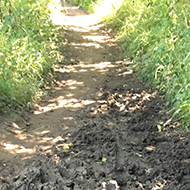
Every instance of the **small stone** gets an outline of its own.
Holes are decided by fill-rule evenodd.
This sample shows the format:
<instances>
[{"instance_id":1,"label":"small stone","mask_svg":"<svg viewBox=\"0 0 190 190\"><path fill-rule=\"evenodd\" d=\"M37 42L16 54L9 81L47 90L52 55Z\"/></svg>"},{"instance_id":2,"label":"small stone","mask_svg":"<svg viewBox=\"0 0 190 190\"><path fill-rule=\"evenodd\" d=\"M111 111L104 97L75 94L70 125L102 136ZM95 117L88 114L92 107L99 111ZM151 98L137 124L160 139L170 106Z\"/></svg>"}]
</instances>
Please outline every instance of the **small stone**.
<instances>
[{"instance_id":1,"label":"small stone","mask_svg":"<svg viewBox=\"0 0 190 190\"><path fill-rule=\"evenodd\" d=\"M105 190L119 190L120 188L118 185L117 181L113 180L109 180L111 181L106 182L108 183L104 182L102 183Z\"/></svg>"}]
</instances>

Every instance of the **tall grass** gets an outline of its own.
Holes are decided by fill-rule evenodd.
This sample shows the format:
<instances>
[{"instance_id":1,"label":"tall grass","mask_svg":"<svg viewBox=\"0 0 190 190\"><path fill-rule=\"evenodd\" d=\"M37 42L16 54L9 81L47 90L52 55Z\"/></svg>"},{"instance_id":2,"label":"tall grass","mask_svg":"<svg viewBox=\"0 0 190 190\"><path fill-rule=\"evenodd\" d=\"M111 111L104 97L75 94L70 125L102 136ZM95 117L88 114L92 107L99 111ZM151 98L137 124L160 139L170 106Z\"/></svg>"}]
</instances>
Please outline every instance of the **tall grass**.
<instances>
[{"instance_id":1,"label":"tall grass","mask_svg":"<svg viewBox=\"0 0 190 190\"><path fill-rule=\"evenodd\" d=\"M156 87L164 92L166 100L171 104L173 116L177 116L183 120L183 124L189 127L190 117L190 44L189 46L190 38L190 26L189 19L190 5L187 0L180 1L178 0L139 0L135 1L131 0L124 0L121 7L106 18L106 22L108 26L116 30L123 41L126 56L127 56L134 60L137 64L137 68L140 74L139 77L150 83L153 83Z\"/></svg>"},{"instance_id":2,"label":"tall grass","mask_svg":"<svg viewBox=\"0 0 190 190\"><path fill-rule=\"evenodd\" d=\"M10 108L14 109L21 106L27 106L34 100L39 89L52 80L53 73L53 66L55 62L56 52L52 47L57 40L58 28L52 24L49 16L50 12L48 8L49 0L2 0L0 3L0 71L0 112L4 112Z\"/></svg>"}]
</instances>

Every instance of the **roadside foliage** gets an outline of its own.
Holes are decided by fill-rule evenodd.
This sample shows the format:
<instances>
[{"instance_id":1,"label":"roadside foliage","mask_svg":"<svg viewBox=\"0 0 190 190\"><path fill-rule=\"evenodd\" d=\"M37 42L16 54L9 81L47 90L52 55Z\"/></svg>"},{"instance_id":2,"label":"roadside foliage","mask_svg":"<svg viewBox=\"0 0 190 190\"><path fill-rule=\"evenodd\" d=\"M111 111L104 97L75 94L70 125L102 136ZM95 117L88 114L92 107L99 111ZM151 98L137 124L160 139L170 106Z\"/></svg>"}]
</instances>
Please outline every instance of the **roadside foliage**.
<instances>
[{"instance_id":1,"label":"roadside foliage","mask_svg":"<svg viewBox=\"0 0 190 190\"><path fill-rule=\"evenodd\" d=\"M56 58L55 44L57 40L58 32L58 27L53 25L50 19L49 0L1 0L0 5L0 112L5 112L10 109L14 109L25 106L29 106L30 104L36 97L39 92L39 89L52 80L53 74L53 68Z\"/></svg>"},{"instance_id":2,"label":"roadside foliage","mask_svg":"<svg viewBox=\"0 0 190 190\"><path fill-rule=\"evenodd\" d=\"M188 127L189 126L190 116L190 44L189 46L190 38L190 24L189 22L190 18L189 14L190 10L190 3L186 0L181 1L179 0L139 0L135 1L131 0L124 0L119 9L113 11L113 13L107 16L106 21L108 26L116 30L123 41L123 48L124 46L126 56L131 58L137 65L137 69L139 72L139 77L154 85L159 89L164 92L166 101L168 101L172 109L173 116L177 116L182 119L184 124Z\"/></svg>"}]
</instances>

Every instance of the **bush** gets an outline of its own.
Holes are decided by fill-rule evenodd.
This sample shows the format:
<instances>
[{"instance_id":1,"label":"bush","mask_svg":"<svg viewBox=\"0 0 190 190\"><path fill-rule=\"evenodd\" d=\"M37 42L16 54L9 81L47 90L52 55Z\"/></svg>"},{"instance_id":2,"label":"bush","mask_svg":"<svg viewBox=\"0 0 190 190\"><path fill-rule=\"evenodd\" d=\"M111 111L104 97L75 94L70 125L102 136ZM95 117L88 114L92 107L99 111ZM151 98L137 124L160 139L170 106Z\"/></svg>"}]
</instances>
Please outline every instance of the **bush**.
<instances>
[{"instance_id":1,"label":"bush","mask_svg":"<svg viewBox=\"0 0 190 190\"><path fill-rule=\"evenodd\" d=\"M55 62L56 51L52 48L57 39L58 32L58 28L52 24L49 15L50 12L48 8L49 0L2 0L0 3L0 31L1 29L0 38L0 110L5 111L9 108L16 108L22 106L27 106L34 100L39 89L52 80L53 74L53 66Z\"/></svg>"}]
</instances>

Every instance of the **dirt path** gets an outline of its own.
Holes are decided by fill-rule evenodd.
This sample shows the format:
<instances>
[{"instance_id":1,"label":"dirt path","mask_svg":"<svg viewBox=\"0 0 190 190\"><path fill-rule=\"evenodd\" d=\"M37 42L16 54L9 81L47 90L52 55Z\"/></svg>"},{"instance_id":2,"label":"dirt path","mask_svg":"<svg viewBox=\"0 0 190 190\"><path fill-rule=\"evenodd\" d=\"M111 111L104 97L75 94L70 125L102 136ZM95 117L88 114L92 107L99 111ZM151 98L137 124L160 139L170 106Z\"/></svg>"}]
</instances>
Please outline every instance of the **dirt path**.
<instances>
[{"instance_id":1,"label":"dirt path","mask_svg":"<svg viewBox=\"0 0 190 190\"><path fill-rule=\"evenodd\" d=\"M131 63L124 59L118 43L105 29L99 18L95 15L89 15L72 4L66 3L68 13L66 17L57 20L58 23L66 25L63 39L67 38L67 45L61 48L63 59L61 63L56 66L57 80L57 85L48 88L47 93L34 111L20 114L15 120L7 117L1 125L0 143L0 189L4 190L8 189L33 190L41 189L46 190L97 190L101 189L108 190L125 190L142 189L151 190L163 189L190 190L190 151L189 141L185 135L179 135L171 125L166 123L169 119L167 115L162 113L164 105L156 92L146 87L135 79ZM161 125L162 129L157 126Z\"/></svg>"}]
</instances>

